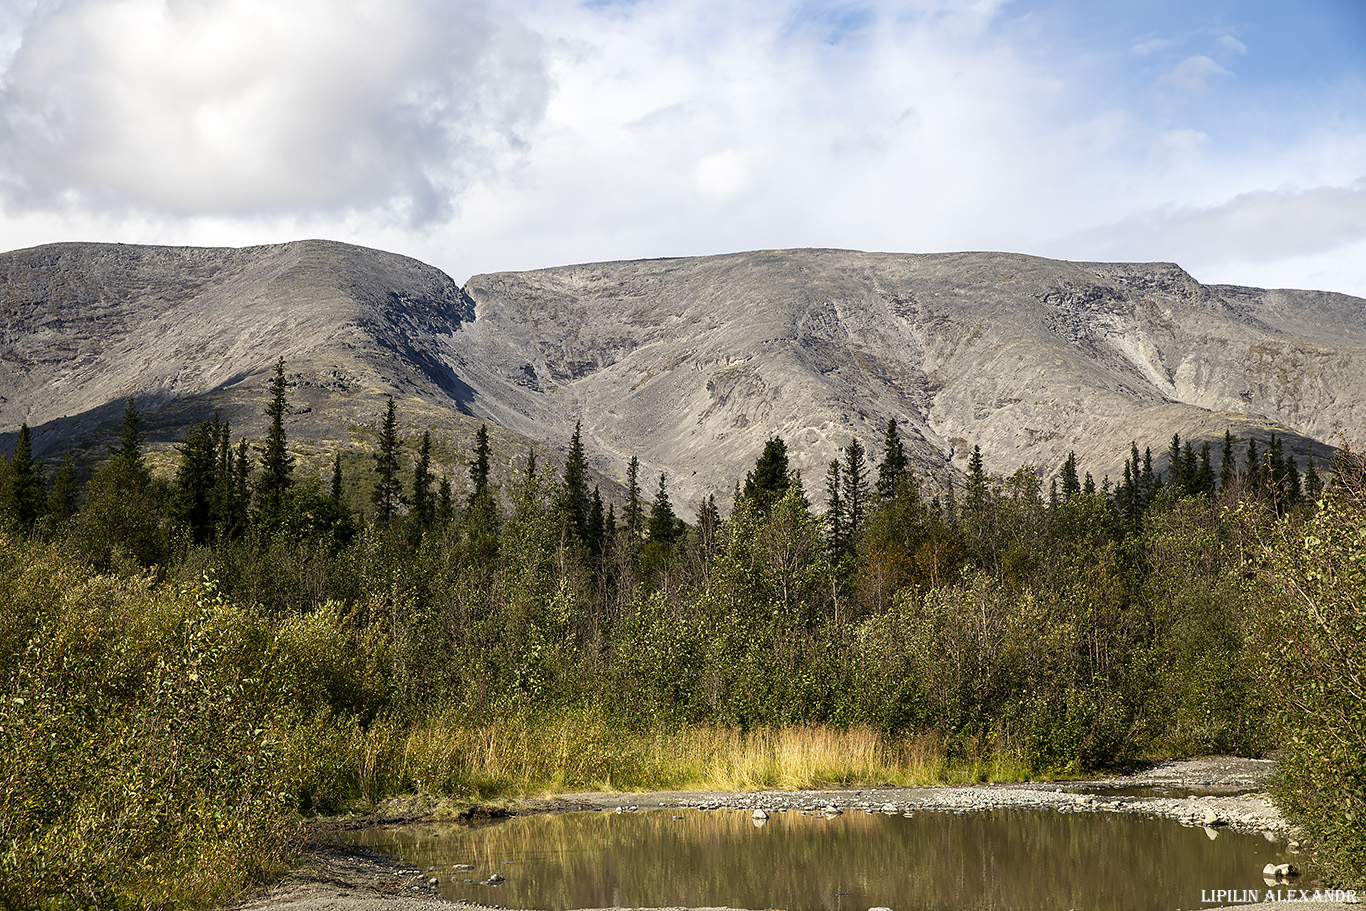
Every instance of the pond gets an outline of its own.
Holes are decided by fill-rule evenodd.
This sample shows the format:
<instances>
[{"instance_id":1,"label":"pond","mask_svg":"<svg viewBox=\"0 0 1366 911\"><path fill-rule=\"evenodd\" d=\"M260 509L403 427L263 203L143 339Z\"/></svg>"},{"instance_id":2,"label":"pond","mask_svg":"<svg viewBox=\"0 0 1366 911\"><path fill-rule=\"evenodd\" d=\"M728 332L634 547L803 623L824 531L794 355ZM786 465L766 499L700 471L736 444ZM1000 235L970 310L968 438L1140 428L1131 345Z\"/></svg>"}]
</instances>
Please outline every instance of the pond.
<instances>
[{"instance_id":1,"label":"pond","mask_svg":"<svg viewBox=\"0 0 1366 911\"><path fill-rule=\"evenodd\" d=\"M1285 846L1255 834L1184 827L1176 822L1131 814L1009 810L968 813L925 812L899 816L851 811L831 818L792 810L754 821L745 810L664 810L531 815L476 829L443 823L355 832L349 840L404 859L438 876L444 896L505 907L553 910L618 907L724 907L754 909L857 911L882 906L901 911L920 909L1146 909L1201 908L1204 890L1268 890L1260 873L1266 862L1286 862ZM489 885L495 873L504 881Z\"/></svg>"}]
</instances>

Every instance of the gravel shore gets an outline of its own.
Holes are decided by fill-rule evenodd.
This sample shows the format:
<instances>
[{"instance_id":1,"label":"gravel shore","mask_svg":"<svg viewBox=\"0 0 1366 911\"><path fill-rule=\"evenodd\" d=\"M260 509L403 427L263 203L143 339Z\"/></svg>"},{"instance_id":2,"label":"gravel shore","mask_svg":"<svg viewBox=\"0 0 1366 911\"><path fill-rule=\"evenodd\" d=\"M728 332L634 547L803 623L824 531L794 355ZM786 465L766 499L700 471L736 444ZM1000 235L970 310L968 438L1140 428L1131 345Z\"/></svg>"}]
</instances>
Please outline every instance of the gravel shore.
<instances>
[{"instance_id":1,"label":"gravel shore","mask_svg":"<svg viewBox=\"0 0 1366 911\"><path fill-rule=\"evenodd\" d=\"M1273 761L1222 757L1165 762L1124 776L1080 781L917 788L832 789L799 791L725 792L576 793L520 802L511 811L518 814L612 809L721 808L822 813L828 807L842 811L873 810L974 812L1006 808L1033 808L1075 812L1136 813L1172 819L1186 825L1206 825L1271 834L1292 841L1295 836L1262 789L1274 767ZM318 844L303 867L265 894L234 907L233 911L444 911L455 908L480 911L478 906L442 900L419 869L369 850L326 844L328 833L338 829L414 821L413 805L396 803L397 812L351 821L331 821L319 827ZM1321 911L1355 911L1356 905L1318 901L1234 905L1241 911L1312 908Z\"/></svg>"}]
</instances>

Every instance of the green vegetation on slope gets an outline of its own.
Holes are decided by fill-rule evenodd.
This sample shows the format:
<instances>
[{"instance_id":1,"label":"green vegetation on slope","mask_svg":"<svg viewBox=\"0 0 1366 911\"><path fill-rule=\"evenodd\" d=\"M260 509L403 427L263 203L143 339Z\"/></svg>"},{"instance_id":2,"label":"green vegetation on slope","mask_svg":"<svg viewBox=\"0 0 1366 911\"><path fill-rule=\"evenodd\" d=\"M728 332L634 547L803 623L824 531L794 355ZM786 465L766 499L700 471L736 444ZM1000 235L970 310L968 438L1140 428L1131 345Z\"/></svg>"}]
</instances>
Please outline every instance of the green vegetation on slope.
<instances>
[{"instance_id":1,"label":"green vegetation on slope","mask_svg":"<svg viewBox=\"0 0 1366 911\"><path fill-rule=\"evenodd\" d=\"M270 486L221 424L188 429L175 480L154 480L140 461L136 410L130 402L124 436L72 515L43 509L22 454L0 463L0 503L12 531L0 540L0 827L0 901L15 907L193 907L211 904L289 864L304 817L418 790L465 800L567 787L765 786L1074 774L1146 755L1283 750L1282 804L1344 881L1360 881L1362 792L1363 463L1346 452L1319 508L1302 502L1299 468L1274 448L1230 466L1218 485L1208 462L1172 441L1174 469L1161 479L1135 450L1120 487L1099 486L1069 459L1049 493L1031 469L993 479L976 456L965 488L923 486L898 457L894 424L875 470L852 444L827 477L827 514L815 515L778 439L765 448L724 522L709 497L692 528L675 518L664 477L648 504L635 477L621 517L584 487L580 447L572 447L565 478L530 465L502 511L488 485L485 445L472 456L468 498L423 472L381 497L388 520L355 521L338 461L330 492L278 473Z\"/></svg>"}]
</instances>

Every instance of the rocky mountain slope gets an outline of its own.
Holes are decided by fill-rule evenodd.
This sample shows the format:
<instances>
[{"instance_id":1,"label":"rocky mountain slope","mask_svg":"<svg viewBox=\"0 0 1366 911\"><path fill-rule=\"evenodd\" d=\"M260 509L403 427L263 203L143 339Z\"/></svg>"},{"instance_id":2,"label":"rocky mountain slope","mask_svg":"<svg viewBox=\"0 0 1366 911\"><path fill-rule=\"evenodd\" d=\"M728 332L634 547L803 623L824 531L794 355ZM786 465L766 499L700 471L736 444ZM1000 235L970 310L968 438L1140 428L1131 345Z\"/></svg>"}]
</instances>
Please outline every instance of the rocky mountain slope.
<instances>
[{"instance_id":1,"label":"rocky mountain slope","mask_svg":"<svg viewBox=\"0 0 1366 911\"><path fill-rule=\"evenodd\" d=\"M1028 463L1051 475L1071 449L1095 476L1118 477L1131 440L1160 452L1174 432L1197 441L1278 432L1299 452L1319 455L1366 419L1366 300L1334 294L1201 285L1175 265L1072 263L998 253L916 255L800 250L587 265L471 277L463 289L442 272L401 256L320 240L264 247L219 249L60 244L0 254L0 434L28 422L48 459L70 442L88 445L116 423L129 394L147 409L155 438L169 444L184 423L218 411L249 437L260 434L268 375L283 356L291 379L290 438L321 449L361 445L373 435L386 395L394 394L409 434L428 426L445 443L450 471L480 420L494 425L505 472L522 459L528 441L559 450L581 419L590 460L605 479L622 479L629 455L638 454L648 473L666 471L679 505L731 490L772 434L782 434L817 501L827 462L855 435L875 453L887 420L894 417L922 469L943 475L963 467L974 443L981 446L989 470L1006 473Z\"/></svg>"}]
</instances>

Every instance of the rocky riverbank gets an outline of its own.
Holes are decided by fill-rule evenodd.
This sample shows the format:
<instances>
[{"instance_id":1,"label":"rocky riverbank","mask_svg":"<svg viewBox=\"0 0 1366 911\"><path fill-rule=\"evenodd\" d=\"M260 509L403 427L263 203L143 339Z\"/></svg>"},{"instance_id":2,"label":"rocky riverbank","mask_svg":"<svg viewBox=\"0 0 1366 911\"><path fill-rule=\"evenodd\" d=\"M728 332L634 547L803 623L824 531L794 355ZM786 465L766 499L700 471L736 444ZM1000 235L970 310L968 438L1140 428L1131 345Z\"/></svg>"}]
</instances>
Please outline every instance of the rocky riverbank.
<instances>
[{"instance_id":1,"label":"rocky riverbank","mask_svg":"<svg viewBox=\"0 0 1366 911\"><path fill-rule=\"evenodd\" d=\"M623 812L664 808L745 809L763 813L796 812L833 815L846 812L974 812L1006 808L1032 808L1074 812L1139 813L1206 827L1215 834L1223 828L1264 833L1268 839L1287 841L1295 849L1294 834L1263 791L1274 764L1268 760L1210 757L1158 764L1123 776L1079 781L921 788L839 789L742 793L712 792L656 792L641 794L579 793L521 802L510 809L513 814L617 809ZM409 801L390 805L385 812L360 820L326 822L315 833L320 843L303 868L268 893L238 906L236 911L430 911L460 907L475 911L475 907L442 901L421 870L370 851L327 844L328 836L340 828L410 822L421 815L421 806ZM1238 904L1238 909L1264 911L1275 908L1349 909L1349 905L1333 902Z\"/></svg>"}]
</instances>

